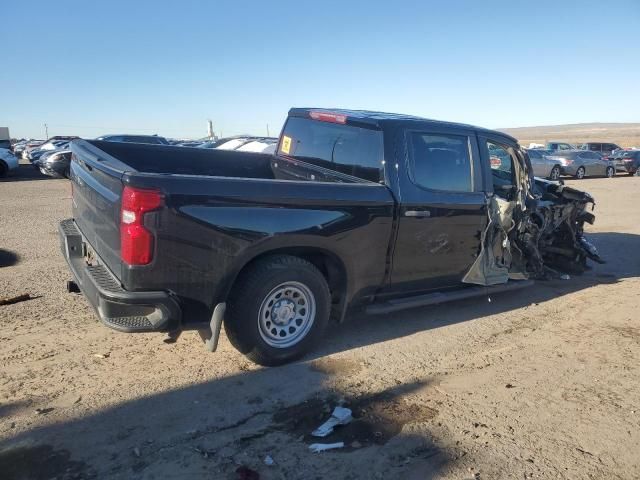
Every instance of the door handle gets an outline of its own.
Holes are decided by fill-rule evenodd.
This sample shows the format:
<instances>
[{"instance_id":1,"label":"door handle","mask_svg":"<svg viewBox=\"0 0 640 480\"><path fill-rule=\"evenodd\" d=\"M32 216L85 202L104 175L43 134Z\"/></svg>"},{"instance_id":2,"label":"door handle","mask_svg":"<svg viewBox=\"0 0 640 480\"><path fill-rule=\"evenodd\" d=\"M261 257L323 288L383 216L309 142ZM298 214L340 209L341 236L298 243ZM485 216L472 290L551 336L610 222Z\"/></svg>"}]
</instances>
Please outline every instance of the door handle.
<instances>
[{"instance_id":1,"label":"door handle","mask_svg":"<svg viewBox=\"0 0 640 480\"><path fill-rule=\"evenodd\" d=\"M430 217L431 213L430 211L426 210L408 210L404 212L404 216L406 217L419 218L426 218Z\"/></svg>"}]
</instances>

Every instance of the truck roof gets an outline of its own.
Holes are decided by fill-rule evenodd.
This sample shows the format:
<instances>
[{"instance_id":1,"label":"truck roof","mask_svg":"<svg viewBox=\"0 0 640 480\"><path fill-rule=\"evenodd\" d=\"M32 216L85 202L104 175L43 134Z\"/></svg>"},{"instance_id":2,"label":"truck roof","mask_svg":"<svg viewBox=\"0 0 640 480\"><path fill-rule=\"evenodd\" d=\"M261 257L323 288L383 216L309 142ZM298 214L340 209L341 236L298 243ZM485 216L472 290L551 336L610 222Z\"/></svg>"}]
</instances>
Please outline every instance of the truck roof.
<instances>
[{"instance_id":1,"label":"truck roof","mask_svg":"<svg viewBox=\"0 0 640 480\"><path fill-rule=\"evenodd\" d=\"M289 116L302 117L309 117L311 112L343 115L347 117L347 121L367 124L381 128L388 126L395 126L408 123L408 122L418 124L423 127L436 126L457 127L501 135L517 142L517 139L505 133L476 126L467 124L429 119L421 117L409 115L365 110L356 110L336 108L291 108L289 112Z\"/></svg>"}]
</instances>

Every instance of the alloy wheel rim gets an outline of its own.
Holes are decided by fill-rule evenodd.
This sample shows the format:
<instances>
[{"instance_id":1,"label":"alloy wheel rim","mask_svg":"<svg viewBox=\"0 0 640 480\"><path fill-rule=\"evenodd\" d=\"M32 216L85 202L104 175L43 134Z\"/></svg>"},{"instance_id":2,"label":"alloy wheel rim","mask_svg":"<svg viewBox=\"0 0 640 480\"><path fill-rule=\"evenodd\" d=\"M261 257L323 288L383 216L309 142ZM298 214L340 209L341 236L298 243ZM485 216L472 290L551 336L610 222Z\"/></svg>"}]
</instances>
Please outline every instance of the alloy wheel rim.
<instances>
[{"instance_id":1,"label":"alloy wheel rim","mask_svg":"<svg viewBox=\"0 0 640 480\"><path fill-rule=\"evenodd\" d=\"M258 314L258 328L261 338L270 346L276 348L289 348L300 342L309 332L313 324L316 311L316 304L314 295L307 286L299 282L285 282L272 289L262 302Z\"/></svg>"}]
</instances>

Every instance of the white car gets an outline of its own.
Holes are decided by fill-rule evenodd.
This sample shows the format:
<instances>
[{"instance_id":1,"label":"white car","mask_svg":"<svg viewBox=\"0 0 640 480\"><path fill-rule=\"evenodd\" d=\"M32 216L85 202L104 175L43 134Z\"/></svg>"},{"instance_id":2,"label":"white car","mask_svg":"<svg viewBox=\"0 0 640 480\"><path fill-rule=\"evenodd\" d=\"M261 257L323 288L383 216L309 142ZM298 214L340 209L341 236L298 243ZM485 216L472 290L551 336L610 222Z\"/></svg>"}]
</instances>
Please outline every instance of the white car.
<instances>
[{"instance_id":1,"label":"white car","mask_svg":"<svg viewBox=\"0 0 640 480\"><path fill-rule=\"evenodd\" d=\"M257 140L255 141L251 141L241 146L236 149L238 151L261 153L272 154L276 152L277 142L269 141L261 141Z\"/></svg>"},{"instance_id":2,"label":"white car","mask_svg":"<svg viewBox=\"0 0 640 480\"><path fill-rule=\"evenodd\" d=\"M18 158L8 149L0 148L0 178L7 176L12 170L16 170L18 168L19 162Z\"/></svg>"}]
</instances>

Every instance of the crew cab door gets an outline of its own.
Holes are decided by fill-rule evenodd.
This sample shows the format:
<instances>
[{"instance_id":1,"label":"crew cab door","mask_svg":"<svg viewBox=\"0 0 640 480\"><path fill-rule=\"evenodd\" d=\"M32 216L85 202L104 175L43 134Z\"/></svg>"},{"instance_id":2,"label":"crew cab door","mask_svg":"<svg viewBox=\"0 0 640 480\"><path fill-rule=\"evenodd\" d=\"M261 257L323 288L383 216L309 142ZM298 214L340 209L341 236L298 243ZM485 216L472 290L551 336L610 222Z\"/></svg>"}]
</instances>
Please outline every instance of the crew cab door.
<instances>
[{"instance_id":1,"label":"crew cab door","mask_svg":"<svg viewBox=\"0 0 640 480\"><path fill-rule=\"evenodd\" d=\"M444 288L458 284L475 260L480 248L481 233L487 224L487 207L476 137L473 131L443 128L429 131L406 131L407 158L405 166L399 166L399 176L398 181L400 202L397 234L393 256L390 291L407 293Z\"/></svg>"}]
</instances>

